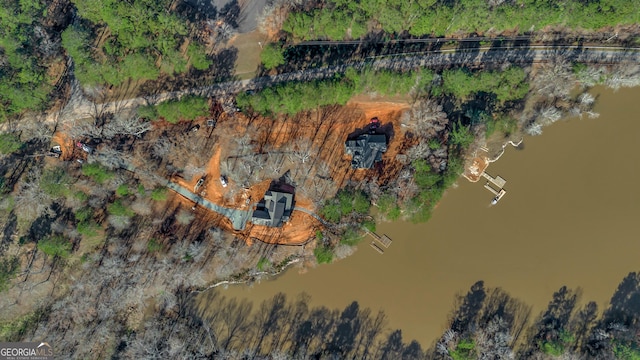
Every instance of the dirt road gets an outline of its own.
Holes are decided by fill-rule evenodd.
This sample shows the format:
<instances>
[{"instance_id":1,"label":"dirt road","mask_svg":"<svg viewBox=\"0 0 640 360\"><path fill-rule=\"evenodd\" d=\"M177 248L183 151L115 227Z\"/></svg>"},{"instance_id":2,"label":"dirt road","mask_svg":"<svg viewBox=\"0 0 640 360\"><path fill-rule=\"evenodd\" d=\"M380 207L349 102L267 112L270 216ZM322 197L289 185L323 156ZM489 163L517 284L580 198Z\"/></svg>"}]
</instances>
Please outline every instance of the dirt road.
<instances>
[{"instance_id":1,"label":"dirt road","mask_svg":"<svg viewBox=\"0 0 640 360\"><path fill-rule=\"evenodd\" d=\"M629 49L606 47L593 47L585 48L574 46L551 47L547 46L532 46L525 49L502 49L488 47L462 51L454 49L420 54L400 54L378 58L372 58L365 62L349 63L323 68L317 68L239 81L224 82L204 87L158 94L153 96L136 98L99 104L94 103L81 96L76 96L59 112L46 115L42 120L50 123L67 122L93 117L103 112L115 112L174 99L190 94L209 97L217 97L249 90L257 90L288 81L306 81L327 78L351 68L359 69L370 65L373 69L407 70L417 68L429 68L450 65L497 63L528 64L549 61L559 54L571 61L590 63L640 63L640 48Z\"/></svg>"}]
</instances>

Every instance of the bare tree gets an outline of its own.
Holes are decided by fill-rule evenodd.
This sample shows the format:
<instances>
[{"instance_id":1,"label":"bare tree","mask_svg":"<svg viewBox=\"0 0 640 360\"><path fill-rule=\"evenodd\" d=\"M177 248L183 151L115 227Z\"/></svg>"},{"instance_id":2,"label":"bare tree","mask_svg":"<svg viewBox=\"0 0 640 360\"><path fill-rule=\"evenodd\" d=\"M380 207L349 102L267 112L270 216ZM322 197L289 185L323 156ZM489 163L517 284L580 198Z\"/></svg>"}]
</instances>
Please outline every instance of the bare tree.
<instances>
[{"instance_id":1,"label":"bare tree","mask_svg":"<svg viewBox=\"0 0 640 360\"><path fill-rule=\"evenodd\" d=\"M18 216L22 219L31 221L35 219L39 216L45 213L53 216L52 210L50 208L52 201L51 197L42 190L39 182L41 175L40 168L34 168L28 172L28 180L22 183L15 197L15 209Z\"/></svg>"},{"instance_id":2,"label":"bare tree","mask_svg":"<svg viewBox=\"0 0 640 360\"><path fill-rule=\"evenodd\" d=\"M430 99L420 103L412 108L411 111L405 113L402 120L405 125L414 129L421 136L425 138L430 138L435 136L440 132L444 130L449 121L447 115L443 110L443 107L434 100Z\"/></svg>"},{"instance_id":3,"label":"bare tree","mask_svg":"<svg viewBox=\"0 0 640 360\"><path fill-rule=\"evenodd\" d=\"M118 135L139 136L152 129L152 125L149 121L141 119L137 116L128 116L124 114L116 114L103 126L102 135L107 138L112 138Z\"/></svg>"},{"instance_id":4,"label":"bare tree","mask_svg":"<svg viewBox=\"0 0 640 360\"><path fill-rule=\"evenodd\" d=\"M282 28L282 26L289 13L295 6L300 5L305 2L302 0L276 0L267 3L267 4L258 18L258 27L261 33L268 35L278 33Z\"/></svg>"},{"instance_id":5,"label":"bare tree","mask_svg":"<svg viewBox=\"0 0 640 360\"><path fill-rule=\"evenodd\" d=\"M176 215L176 220L179 224L183 225L187 225L191 223L194 220L195 216L192 212L181 209Z\"/></svg>"},{"instance_id":6,"label":"bare tree","mask_svg":"<svg viewBox=\"0 0 640 360\"><path fill-rule=\"evenodd\" d=\"M563 115L561 110L553 106L541 107L538 112L540 120L539 123L543 125L549 125L561 119Z\"/></svg>"},{"instance_id":7,"label":"bare tree","mask_svg":"<svg viewBox=\"0 0 640 360\"><path fill-rule=\"evenodd\" d=\"M547 56L552 60L543 64L535 75L532 84L539 94L544 95L550 98L568 99L575 83L575 79L570 62L566 53L554 51Z\"/></svg>"},{"instance_id":8,"label":"bare tree","mask_svg":"<svg viewBox=\"0 0 640 360\"><path fill-rule=\"evenodd\" d=\"M622 63L616 65L612 68L605 81L605 85L615 90L625 87L634 87L640 85L640 66L636 64L634 65Z\"/></svg>"},{"instance_id":9,"label":"bare tree","mask_svg":"<svg viewBox=\"0 0 640 360\"><path fill-rule=\"evenodd\" d=\"M542 125L538 123L534 122L533 122L526 127L525 128L525 132L529 135L534 136L541 135L542 133Z\"/></svg>"},{"instance_id":10,"label":"bare tree","mask_svg":"<svg viewBox=\"0 0 640 360\"><path fill-rule=\"evenodd\" d=\"M427 157L431 152L431 151L427 142L425 141L421 141L407 150L407 155L409 159L410 163L411 162L418 159L423 159Z\"/></svg>"},{"instance_id":11,"label":"bare tree","mask_svg":"<svg viewBox=\"0 0 640 360\"><path fill-rule=\"evenodd\" d=\"M304 164L310 160L313 150L312 152L313 143L307 138L298 138L295 142L294 140L292 155L292 161L296 160Z\"/></svg>"}]
</instances>

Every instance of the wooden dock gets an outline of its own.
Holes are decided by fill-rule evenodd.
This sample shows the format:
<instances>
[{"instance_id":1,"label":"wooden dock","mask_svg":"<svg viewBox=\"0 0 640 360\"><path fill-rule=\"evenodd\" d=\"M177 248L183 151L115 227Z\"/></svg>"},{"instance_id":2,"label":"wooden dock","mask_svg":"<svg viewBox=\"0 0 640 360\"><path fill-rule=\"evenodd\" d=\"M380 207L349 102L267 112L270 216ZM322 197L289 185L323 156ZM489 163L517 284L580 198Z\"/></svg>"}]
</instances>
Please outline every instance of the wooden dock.
<instances>
[{"instance_id":1,"label":"wooden dock","mask_svg":"<svg viewBox=\"0 0 640 360\"><path fill-rule=\"evenodd\" d=\"M383 249L378 244L378 243L385 248L387 248L391 245L392 241L389 237L385 234L381 236L367 229L365 229L366 231L374 240L370 245L379 252L383 254Z\"/></svg>"},{"instance_id":2,"label":"wooden dock","mask_svg":"<svg viewBox=\"0 0 640 360\"><path fill-rule=\"evenodd\" d=\"M373 240L370 244L371 247L375 250L381 254L384 254L384 252Z\"/></svg>"},{"instance_id":3,"label":"wooden dock","mask_svg":"<svg viewBox=\"0 0 640 360\"><path fill-rule=\"evenodd\" d=\"M506 183L506 180L502 178L499 176L495 177L495 178L485 172L483 172L482 175L484 177L490 182L496 186L497 188L502 189Z\"/></svg>"},{"instance_id":4,"label":"wooden dock","mask_svg":"<svg viewBox=\"0 0 640 360\"><path fill-rule=\"evenodd\" d=\"M502 197L506 194L506 190L503 188L506 182L506 180L499 176L493 177L483 171L482 176L489 180L484 184L485 189L489 190L495 196L490 203L494 205L498 203ZM490 185L493 184L497 189Z\"/></svg>"}]
</instances>

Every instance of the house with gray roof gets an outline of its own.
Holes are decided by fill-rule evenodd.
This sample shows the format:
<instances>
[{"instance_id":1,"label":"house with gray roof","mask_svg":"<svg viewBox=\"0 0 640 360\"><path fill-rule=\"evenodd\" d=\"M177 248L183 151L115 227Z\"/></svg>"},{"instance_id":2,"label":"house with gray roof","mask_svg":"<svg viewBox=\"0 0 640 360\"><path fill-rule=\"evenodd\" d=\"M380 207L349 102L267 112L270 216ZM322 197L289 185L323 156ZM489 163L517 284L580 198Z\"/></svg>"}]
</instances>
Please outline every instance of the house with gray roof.
<instances>
[{"instance_id":1,"label":"house with gray roof","mask_svg":"<svg viewBox=\"0 0 640 360\"><path fill-rule=\"evenodd\" d=\"M293 208L293 194L268 190L265 194L264 199L259 202L252 216L251 221L257 225L263 225L273 227L279 227L290 218Z\"/></svg>"},{"instance_id":2,"label":"house with gray roof","mask_svg":"<svg viewBox=\"0 0 640 360\"><path fill-rule=\"evenodd\" d=\"M375 163L382 161L382 154L387 151L387 145L386 136L383 134L373 134L365 133L353 139L347 140L345 144L345 152L353 157L351 163L353 169L363 168L367 169L373 167Z\"/></svg>"}]
</instances>

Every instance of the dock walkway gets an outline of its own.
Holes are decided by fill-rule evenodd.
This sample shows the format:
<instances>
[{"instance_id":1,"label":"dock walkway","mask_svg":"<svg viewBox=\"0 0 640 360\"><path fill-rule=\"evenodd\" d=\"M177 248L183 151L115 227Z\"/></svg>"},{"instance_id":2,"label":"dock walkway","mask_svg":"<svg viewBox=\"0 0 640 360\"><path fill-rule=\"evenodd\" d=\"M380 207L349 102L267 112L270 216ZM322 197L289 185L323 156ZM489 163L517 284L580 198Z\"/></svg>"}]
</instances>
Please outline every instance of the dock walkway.
<instances>
[{"instance_id":1,"label":"dock walkway","mask_svg":"<svg viewBox=\"0 0 640 360\"><path fill-rule=\"evenodd\" d=\"M389 237L385 234L381 236L365 228L365 231L375 240L370 243L370 246L380 253L383 254L384 252L383 248L381 247L382 245L385 249L387 248L391 245L392 241Z\"/></svg>"},{"instance_id":2,"label":"dock walkway","mask_svg":"<svg viewBox=\"0 0 640 360\"><path fill-rule=\"evenodd\" d=\"M505 183L506 185L506 180L499 176L494 177L490 175L485 172L484 171L481 175L488 180L486 184L485 182L484 188L491 192L495 196L490 203L494 205L498 203L502 197L506 194L506 190L504 188ZM495 188L489 184L493 184L496 188Z\"/></svg>"},{"instance_id":3,"label":"dock walkway","mask_svg":"<svg viewBox=\"0 0 640 360\"><path fill-rule=\"evenodd\" d=\"M483 172L482 175L484 177L490 182L500 189L502 189L506 183L506 180L499 176L496 176L495 178L485 172Z\"/></svg>"}]
</instances>

